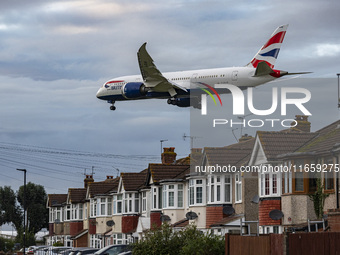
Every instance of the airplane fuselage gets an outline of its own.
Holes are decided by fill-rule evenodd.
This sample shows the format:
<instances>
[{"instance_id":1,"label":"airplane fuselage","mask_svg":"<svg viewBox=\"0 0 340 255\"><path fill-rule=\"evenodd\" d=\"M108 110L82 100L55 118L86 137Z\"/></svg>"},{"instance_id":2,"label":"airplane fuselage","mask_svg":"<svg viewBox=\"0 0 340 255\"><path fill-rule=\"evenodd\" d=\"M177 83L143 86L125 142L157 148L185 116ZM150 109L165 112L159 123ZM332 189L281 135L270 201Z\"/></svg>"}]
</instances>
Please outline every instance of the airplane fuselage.
<instances>
[{"instance_id":1,"label":"airplane fuselage","mask_svg":"<svg viewBox=\"0 0 340 255\"><path fill-rule=\"evenodd\" d=\"M190 91L195 90L200 90L200 84L207 84L214 88L216 84L231 84L240 87L241 89L249 87L254 87L271 81L279 77L278 75L267 75L259 77L254 77L256 68L246 67L231 67L225 68L206 69L163 73L164 77L173 83L177 84L186 89L188 91L176 90L177 94L176 97L186 97L190 96ZM133 75L129 76L123 76L112 79L104 83L102 87L98 91L96 96L100 99L110 101L120 101L137 99L158 98L162 99L167 98L171 98L170 94L166 92L161 92L151 89L143 96L135 98L129 98L124 95L124 86L129 83L144 83L143 79L141 75ZM228 93L227 89L219 92L222 93Z\"/></svg>"}]
</instances>

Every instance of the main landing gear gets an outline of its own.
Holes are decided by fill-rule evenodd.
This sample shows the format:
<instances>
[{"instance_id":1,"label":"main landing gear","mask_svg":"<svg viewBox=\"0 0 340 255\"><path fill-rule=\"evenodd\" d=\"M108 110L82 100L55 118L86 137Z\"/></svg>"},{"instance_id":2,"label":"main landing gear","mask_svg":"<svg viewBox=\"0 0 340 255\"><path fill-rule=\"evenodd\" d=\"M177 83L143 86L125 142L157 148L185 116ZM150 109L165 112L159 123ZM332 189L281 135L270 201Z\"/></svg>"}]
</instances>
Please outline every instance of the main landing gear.
<instances>
[{"instance_id":1,"label":"main landing gear","mask_svg":"<svg viewBox=\"0 0 340 255\"><path fill-rule=\"evenodd\" d=\"M116 101L109 101L109 103L113 104L110 106L110 110L114 111L115 109L116 111L116 107L114 106L115 102Z\"/></svg>"}]
</instances>

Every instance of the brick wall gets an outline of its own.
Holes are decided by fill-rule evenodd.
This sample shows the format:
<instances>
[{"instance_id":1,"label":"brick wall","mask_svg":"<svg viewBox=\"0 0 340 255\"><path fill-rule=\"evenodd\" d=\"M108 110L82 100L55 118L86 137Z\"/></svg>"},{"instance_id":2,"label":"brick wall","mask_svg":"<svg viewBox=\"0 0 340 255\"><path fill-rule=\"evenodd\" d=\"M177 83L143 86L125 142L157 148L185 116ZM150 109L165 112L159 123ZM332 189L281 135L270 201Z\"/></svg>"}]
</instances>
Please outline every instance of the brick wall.
<instances>
[{"instance_id":1,"label":"brick wall","mask_svg":"<svg viewBox=\"0 0 340 255\"><path fill-rule=\"evenodd\" d=\"M272 199L266 199L262 200L259 204L259 225L281 225L281 220L272 220L269 216L270 211L275 210L273 209L281 210L281 199L279 198L274 199L270 198Z\"/></svg>"},{"instance_id":2,"label":"brick wall","mask_svg":"<svg viewBox=\"0 0 340 255\"><path fill-rule=\"evenodd\" d=\"M135 232L136 228L137 228L138 220L139 216L123 216L122 219L122 233L130 233Z\"/></svg>"},{"instance_id":3,"label":"brick wall","mask_svg":"<svg viewBox=\"0 0 340 255\"><path fill-rule=\"evenodd\" d=\"M83 231L83 222L81 221L77 222L70 222L70 235L73 236L80 232L82 229Z\"/></svg>"},{"instance_id":4,"label":"brick wall","mask_svg":"<svg viewBox=\"0 0 340 255\"><path fill-rule=\"evenodd\" d=\"M225 215L223 213L223 206L207 206L206 209L206 228L210 228L210 226L218 221L222 220Z\"/></svg>"},{"instance_id":5,"label":"brick wall","mask_svg":"<svg viewBox=\"0 0 340 255\"><path fill-rule=\"evenodd\" d=\"M96 234L96 220L94 219L90 219L89 222L89 234L92 235Z\"/></svg>"},{"instance_id":6,"label":"brick wall","mask_svg":"<svg viewBox=\"0 0 340 255\"><path fill-rule=\"evenodd\" d=\"M153 229L161 226L161 221L160 216L161 218L161 212L151 212L150 215L150 223L151 229Z\"/></svg>"},{"instance_id":7,"label":"brick wall","mask_svg":"<svg viewBox=\"0 0 340 255\"><path fill-rule=\"evenodd\" d=\"M88 247L88 236L89 235L85 234L84 235L75 240L74 239L73 246L74 247Z\"/></svg>"},{"instance_id":8,"label":"brick wall","mask_svg":"<svg viewBox=\"0 0 340 255\"><path fill-rule=\"evenodd\" d=\"M49 223L49 236L53 236L54 234L54 223Z\"/></svg>"},{"instance_id":9,"label":"brick wall","mask_svg":"<svg viewBox=\"0 0 340 255\"><path fill-rule=\"evenodd\" d=\"M328 219L327 217L328 223L329 228L330 226L330 231L333 232L340 232L340 209L329 209L328 212Z\"/></svg>"}]
</instances>

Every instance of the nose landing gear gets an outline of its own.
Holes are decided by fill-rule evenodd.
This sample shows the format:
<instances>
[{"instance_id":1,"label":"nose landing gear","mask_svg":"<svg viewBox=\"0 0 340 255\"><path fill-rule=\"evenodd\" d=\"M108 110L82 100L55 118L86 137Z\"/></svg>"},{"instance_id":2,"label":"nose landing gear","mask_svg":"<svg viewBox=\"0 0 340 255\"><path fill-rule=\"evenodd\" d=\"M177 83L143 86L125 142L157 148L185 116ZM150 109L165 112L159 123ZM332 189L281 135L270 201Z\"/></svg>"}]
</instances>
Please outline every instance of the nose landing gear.
<instances>
[{"instance_id":1,"label":"nose landing gear","mask_svg":"<svg viewBox=\"0 0 340 255\"><path fill-rule=\"evenodd\" d=\"M116 101L109 101L109 103L113 104L110 106L110 110L114 111L115 109L116 111L116 107L114 106L115 102Z\"/></svg>"}]
</instances>

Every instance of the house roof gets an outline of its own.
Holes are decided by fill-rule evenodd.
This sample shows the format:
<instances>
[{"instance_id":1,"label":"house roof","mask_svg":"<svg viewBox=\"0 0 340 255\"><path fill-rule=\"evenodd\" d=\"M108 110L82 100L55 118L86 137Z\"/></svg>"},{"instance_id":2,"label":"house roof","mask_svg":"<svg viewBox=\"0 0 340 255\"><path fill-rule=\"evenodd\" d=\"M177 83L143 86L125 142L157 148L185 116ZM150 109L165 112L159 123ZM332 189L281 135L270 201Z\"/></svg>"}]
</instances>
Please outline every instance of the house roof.
<instances>
[{"instance_id":1,"label":"house roof","mask_svg":"<svg viewBox=\"0 0 340 255\"><path fill-rule=\"evenodd\" d=\"M298 149L297 152L312 152L317 154L330 153L333 148L338 144L340 143L340 120L337 121L321 129L316 132L318 135L313 139L303 146Z\"/></svg>"},{"instance_id":2,"label":"house roof","mask_svg":"<svg viewBox=\"0 0 340 255\"><path fill-rule=\"evenodd\" d=\"M190 170L190 165L176 165L170 164L172 165L166 164L158 164L152 163L154 164L149 164L148 174L152 177L154 184L163 180L176 179L184 179L186 174L189 174Z\"/></svg>"},{"instance_id":3,"label":"house roof","mask_svg":"<svg viewBox=\"0 0 340 255\"><path fill-rule=\"evenodd\" d=\"M245 216L243 214L239 214L237 215L233 215L226 217L225 217L222 219L210 225L210 227L216 227L225 226L225 225L237 220L238 220Z\"/></svg>"},{"instance_id":4,"label":"house roof","mask_svg":"<svg viewBox=\"0 0 340 255\"><path fill-rule=\"evenodd\" d=\"M51 207L56 206L60 206L64 203L66 203L68 194L48 194L48 206Z\"/></svg>"},{"instance_id":5,"label":"house roof","mask_svg":"<svg viewBox=\"0 0 340 255\"><path fill-rule=\"evenodd\" d=\"M269 131L257 131L257 135L260 141L265 154L268 161L276 159L278 155L290 153L295 151L299 148L307 143L318 135L317 133L301 132L285 132L279 131L281 132Z\"/></svg>"},{"instance_id":6,"label":"house roof","mask_svg":"<svg viewBox=\"0 0 340 255\"><path fill-rule=\"evenodd\" d=\"M171 225L174 227L184 227L188 225L189 224L189 220L186 218L185 218L181 220L177 222L176 222L173 224Z\"/></svg>"},{"instance_id":7,"label":"house roof","mask_svg":"<svg viewBox=\"0 0 340 255\"><path fill-rule=\"evenodd\" d=\"M224 147L208 147L204 148L205 154L209 165L230 165L234 166L239 167L248 162L252 151L255 139L251 138L245 141L234 144Z\"/></svg>"},{"instance_id":8,"label":"house roof","mask_svg":"<svg viewBox=\"0 0 340 255\"><path fill-rule=\"evenodd\" d=\"M91 183L88 187L88 197L94 197L98 195L105 195L111 192L117 191L118 186L119 182L117 180L120 180L116 178L117 179L115 182L104 182L106 181L100 182L95 182Z\"/></svg>"},{"instance_id":9,"label":"house roof","mask_svg":"<svg viewBox=\"0 0 340 255\"><path fill-rule=\"evenodd\" d=\"M147 169L144 170L138 173L121 173L122 184L124 188L125 191L136 191L138 190L145 185L147 172Z\"/></svg>"},{"instance_id":10,"label":"house roof","mask_svg":"<svg viewBox=\"0 0 340 255\"><path fill-rule=\"evenodd\" d=\"M86 193L87 189L83 188L69 188L68 193L68 197L67 199L68 203L80 203L85 201L86 197Z\"/></svg>"}]
</instances>

